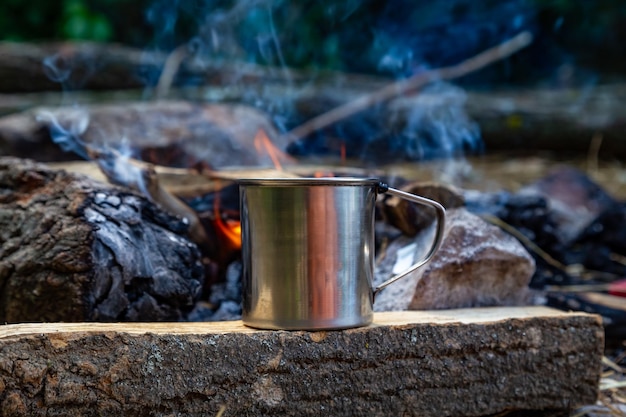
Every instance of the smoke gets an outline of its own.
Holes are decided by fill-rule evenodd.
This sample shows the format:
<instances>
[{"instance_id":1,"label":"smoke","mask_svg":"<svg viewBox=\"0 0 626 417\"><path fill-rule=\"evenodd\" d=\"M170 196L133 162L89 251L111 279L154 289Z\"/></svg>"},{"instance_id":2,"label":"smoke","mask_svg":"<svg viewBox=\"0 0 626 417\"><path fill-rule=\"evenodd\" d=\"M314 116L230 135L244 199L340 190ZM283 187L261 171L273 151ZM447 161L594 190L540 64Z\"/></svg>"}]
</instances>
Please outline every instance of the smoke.
<instances>
[{"instance_id":1,"label":"smoke","mask_svg":"<svg viewBox=\"0 0 626 417\"><path fill-rule=\"evenodd\" d=\"M229 81L243 92L243 101L268 113L281 131L288 131L304 121L295 102L300 94L312 86L307 82L294 82L289 69L307 60L313 66L320 64L341 69L354 68L376 61L373 67L375 71L403 78L439 64L456 63L520 30L525 24L524 14L519 12L522 0L509 0L493 5L505 18L489 24L475 21L476 15L486 15L485 7L465 1L424 3L405 2L384 6L368 1L329 2L324 5L314 2L292 3L280 0L169 2L158 0L148 12L149 21L160 28L154 39L166 49L174 47L176 27L191 21L197 30L186 42L194 66L209 68L221 62L245 62L265 65L269 79L275 74L282 84L278 94L275 84L265 82L250 89L243 77L232 74ZM406 107L395 116L396 108L380 106L290 146L289 151L299 157L337 151L336 141L348 145L347 155L375 160L416 160L453 157L482 150L479 128L468 118L464 110L465 96L462 90L448 85L439 84L426 90L427 100L417 99L415 109L408 113ZM317 72L307 69L313 83ZM401 120L400 126L390 127L391 122ZM317 30L316 36L307 30Z\"/></svg>"},{"instance_id":2,"label":"smoke","mask_svg":"<svg viewBox=\"0 0 626 417\"><path fill-rule=\"evenodd\" d=\"M406 158L410 160L437 159L447 159L461 156L467 153L476 153L482 149L482 142L478 125L470 119L465 111L466 93L462 88L443 82L439 82L425 87L420 93L412 97L399 99L391 103L388 109L390 116L390 124L397 130L396 135L404 140L407 153Z\"/></svg>"},{"instance_id":3,"label":"smoke","mask_svg":"<svg viewBox=\"0 0 626 417\"><path fill-rule=\"evenodd\" d=\"M61 84L62 86L66 86L66 84L69 80L72 72L71 64L64 56L58 53L51 56L44 58L43 64L45 73L48 78L54 82Z\"/></svg>"},{"instance_id":4,"label":"smoke","mask_svg":"<svg viewBox=\"0 0 626 417\"><path fill-rule=\"evenodd\" d=\"M243 102L267 112L280 131L288 131L315 114L302 114L303 103L297 100L314 87L317 75L316 67L384 73L396 79L408 77L428 68L457 63L530 25L529 0L426 2L399 1L385 4L372 1L290 2L286 0L154 0L144 16L154 30L153 40L146 48L146 59L155 59L155 51L167 53L185 47L188 55L176 79L178 83L192 84L204 80L186 77L185 66L209 71L219 64L252 63L264 65L267 81L250 88L250 80L234 68L228 78L229 86L240 91ZM346 154L351 157L380 162L449 158L482 151L479 127L470 120L464 109L466 97L462 89L448 84L436 83L408 100L400 98L388 105L380 105L292 145L289 150L297 155L336 152L338 143L347 145ZM57 54L44 63L50 78L66 86L73 76L72 63ZM58 142L67 150L69 139L81 136L72 125L59 130L52 122ZM161 73L157 71L144 74L147 87L155 86ZM305 65L309 80L292 76L291 68ZM320 102L336 103L322 90L313 93ZM342 81L336 81L330 94L342 95ZM316 103L318 113L323 107Z\"/></svg>"},{"instance_id":5,"label":"smoke","mask_svg":"<svg viewBox=\"0 0 626 417\"><path fill-rule=\"evenodd\" d=\"M36 120L45 123L48 127L52 139L64 152L72 152L84 159L90 159L88 152L88 147L82 139L82 136L86 131L89 124L89 113L83 108L76 106L71 110L64 113L64 120L60 121L56 114L48 110L43 110L36 115Z\"/></svg>"},{"instance_id":6,"label":"smoke","mask_svg":"<svg viewBox=\"0 0 626 417\"><path fill-rule=\"evenodd\" d=\"M372 23L371 34L372 42L365 47L365 55L370 60L360 64L375 67L380 71L398 77L410 76L424 68L433 68L455 64L503 41L522 31L535 29L535 6L531 0L468 1L462 0L449 1L417 2L406 0L399 0L382 7L377 17ZM480 76L487 79L489 75L484 71Z\"/></svg>"},{"instance_id":7,"label":"smoke","mask_svg":"<svg viewBox=\"0 0 626 417\"><path fill-rule=\"evenodd\" d=\"M147 189L145 176L146 172L145 168L136 164L131 158L132 150L129 142L123 137L117 142L87 143L83 138L89 126L90 117L87 110L79 106L75 106L71 109L65 109L60 114L47 110L40 111L36 117L37 121L44 123L48 126L52 140L64 151L72 152L86 160L94 160L110 181L117 184L133 188L143 193L146 197L150 198L150 194Z\"/></svg>"},{"instance_id":8,"label":"smoke","mask_svg":"<svg viewBox=\"0 0 626 417\"><path fill-rule=\"evenodd\" d=\"M70 46L66 52L62 50L43 59L43 71L50 80L59 84L68 98L71 92L83 88L99 69L101 65L97 61L93 55L75 50Z\"/></svg>"}]
</instances>

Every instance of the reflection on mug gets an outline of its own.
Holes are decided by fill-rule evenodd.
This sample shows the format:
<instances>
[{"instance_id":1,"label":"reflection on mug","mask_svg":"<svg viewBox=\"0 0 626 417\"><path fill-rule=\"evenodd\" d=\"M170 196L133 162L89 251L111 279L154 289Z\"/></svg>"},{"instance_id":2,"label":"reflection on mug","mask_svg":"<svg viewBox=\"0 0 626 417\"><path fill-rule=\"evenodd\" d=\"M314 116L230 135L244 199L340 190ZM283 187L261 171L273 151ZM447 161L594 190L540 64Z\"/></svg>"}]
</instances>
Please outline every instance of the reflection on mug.
<instances>
[{"instance_id":1,"label":"reflection on mug","mask_svg":"<svg viewBox=\"0 0 626 417\"><path fill-rule=\"evenodd\" d=\"M338 246L338 218L334 198L334 191L332 187L311 187L309 191L309 198L307 202L307 263L309 283L309 301L311 318L322 319L331 319L336 317L338 305L339 292L337 276L340 272L340 250Z\"/></svg>"}]
</instances>

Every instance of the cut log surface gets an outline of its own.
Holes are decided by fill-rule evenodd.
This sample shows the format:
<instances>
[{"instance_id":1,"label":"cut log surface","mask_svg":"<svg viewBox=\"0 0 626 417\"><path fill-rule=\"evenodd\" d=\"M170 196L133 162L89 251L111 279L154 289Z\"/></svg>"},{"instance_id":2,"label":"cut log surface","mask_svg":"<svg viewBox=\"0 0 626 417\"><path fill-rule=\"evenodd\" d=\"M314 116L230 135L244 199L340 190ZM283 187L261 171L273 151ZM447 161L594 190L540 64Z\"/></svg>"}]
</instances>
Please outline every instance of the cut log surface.
<instances>
[{"instance_id":1,"label":"cut log surface","mask_svg":"<svg viewBox=\"0 0 626 417\"><path fill-rule=\"evenodd\" d=\"M603 331L599 317L582 313L567 313L540 307L376 313L372 326L348 330L316 332L261 331L245 327L241 322L191 323L100 323L21 324L0 326L0 407L6 415L216 415L221 409L224 416L294 415L373 416L381 415L458 416L479 416L510 410L566 409L596 401L603 346Z\"/></svg>"},{"instance_id":2,"label":"cut log surface","mask_svg":"<svg viewBox=\"0 0 626 417\"><path fill-rule=\"evenodd\" d=\"M200 294L204 277L199 250L185 237L188 226L181 218L170 215L145 198L126 189L94 181L86 177L53 170L44 165L14 158L0 158L0 322L51 321L146 321L181 320L193 307Z\"/></svg>"}]
</instances>

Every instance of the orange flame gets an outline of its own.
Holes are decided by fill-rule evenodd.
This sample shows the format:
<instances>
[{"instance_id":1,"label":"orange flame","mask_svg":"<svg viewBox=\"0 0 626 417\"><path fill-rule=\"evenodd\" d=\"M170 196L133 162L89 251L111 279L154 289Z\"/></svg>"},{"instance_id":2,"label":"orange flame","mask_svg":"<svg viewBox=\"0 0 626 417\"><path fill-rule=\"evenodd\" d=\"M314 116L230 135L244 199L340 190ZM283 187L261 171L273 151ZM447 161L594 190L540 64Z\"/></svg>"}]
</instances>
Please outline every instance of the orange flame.
<instances>
[{"instance_id":1,"label":"orange flame","mask_svg":"<svg viewBox=\"0 0 626 417\"><path fill-rule=\"evenodd\" d=\"M242 245L241 238L241 222L237 220L227 219L223 220L220 213L220 191L217 192L214 202L214 215L215 217L214 224L221 241L226 241L229 246L233 249L240 249Z\"/></svg>"},{"instance_id":2,"label":"orange flame","mask_svg":"<svg viewBox=\"0 0 626 417\"><path fill-rule=\"evenodd\" d=\"M276 169L282 171L283 169L281 161L289 161L291 158L274 145L263 129L259 129L259 130L255 136L253 143L258 154L267 154L270 158L273 164Z\"/></svg>"},{"instance_id":3,"label":"orange flame","mask_svg":"<svg viewBox=\"0 0 626 417\"><path fill-rule=\"evenodd\" d=\"M234 220L222 220L221 217L217 216L215 221L215 225L218 232L218 234L222 235L233 249L241 249L241 225L240 221Z\"/></svg>"}]
</instances>

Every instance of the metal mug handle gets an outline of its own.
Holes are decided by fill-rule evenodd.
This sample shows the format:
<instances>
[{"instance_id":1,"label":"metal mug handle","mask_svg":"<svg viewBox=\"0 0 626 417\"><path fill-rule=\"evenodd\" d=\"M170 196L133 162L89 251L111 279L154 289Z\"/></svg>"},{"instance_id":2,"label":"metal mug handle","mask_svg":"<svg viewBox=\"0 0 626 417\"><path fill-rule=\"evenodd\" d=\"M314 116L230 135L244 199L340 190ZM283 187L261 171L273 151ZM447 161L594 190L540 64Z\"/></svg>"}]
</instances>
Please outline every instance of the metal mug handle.
<instances>
[{"instance_id":1,"label":"metal mug handle","mask_svg":"<svg viewBox=\"0 0 626 417\"><path fill-rule=\"evenodd\" d=\"M404 271L392 277L373 289L373 297L384 288L411 273L426 263L432 258L439 248L442 242L445 225L445 209L441 204L433 200L413 194L396 189L390 187L383 183L378 184L378 193L388 193L418 204L426 205L432 207L436 210L437 224L436 234L432 246L426 255Z\"/></svg>"}]
</instances>

